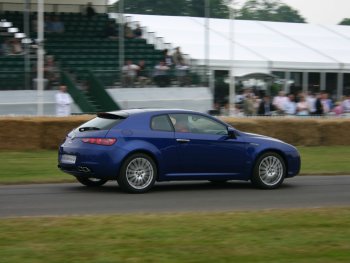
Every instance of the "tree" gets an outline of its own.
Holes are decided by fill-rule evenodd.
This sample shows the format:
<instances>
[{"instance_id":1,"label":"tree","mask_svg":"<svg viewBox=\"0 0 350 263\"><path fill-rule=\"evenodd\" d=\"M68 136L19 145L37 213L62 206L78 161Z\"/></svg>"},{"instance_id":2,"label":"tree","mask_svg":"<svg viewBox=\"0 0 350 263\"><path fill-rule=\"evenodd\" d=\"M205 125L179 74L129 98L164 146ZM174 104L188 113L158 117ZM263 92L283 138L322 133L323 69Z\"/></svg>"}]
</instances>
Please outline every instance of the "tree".
<instances>
[{"instance_id":1,"label":"tree","mask_svg":"<svg viewBox=\"0 0 350 263\"><path fill-rule=\"evenodd\" d=\"M282 22L305 23L305 19L298 13L298 11L287 5L282 3L278 0L248 0L237 13L236 17L237 19L246 20L274 21Z\"/></svg>"},{"instance_id":2,"label":"tree","mask_svg":"<svg viewBox=\"0 0 350 263\"><path fill-rule=\"evenodd\" d=\"M164 0L160 1L138 0L124 0L124 13L137 14L161 15L180 16L205 17L205 0ZM242 7L241 9L235 9L236 19L249 20L274 21L286 22L305 23L305 19L301 17L298 11L287 5L282 3L278 0L248 0ZM229 11L228 4L232 1L228 0L209 0L210 6L209 14L211 18L229 18ZM114 4L114 8L118 8L118 2Z\"/></svg>"},{"instance_id":3,"label":"tree","mask_svg":"<svg viewBox=\"0 0 350 263\"><path fill-rule=\"evenodd\" d=\"M205 17L205 0L164 0L160 1L138 0L124 0L124 13L137 14L161 15L182 16ZM228 18L229 14L229 10L226 4L226 0L209 0L210 4L210 18ZM114 4L114 8L118 8L118 2Z\"/></svg>"},{"instance_id":4,"label":"tree","mask_svg":"<svg viewBox=\"0 0 350 263\"><path fill-rule=\"evenodd\" d=\"M341 25L350 25L350 18L345 18L338 24Z\"/></svg>"}]
</instances>

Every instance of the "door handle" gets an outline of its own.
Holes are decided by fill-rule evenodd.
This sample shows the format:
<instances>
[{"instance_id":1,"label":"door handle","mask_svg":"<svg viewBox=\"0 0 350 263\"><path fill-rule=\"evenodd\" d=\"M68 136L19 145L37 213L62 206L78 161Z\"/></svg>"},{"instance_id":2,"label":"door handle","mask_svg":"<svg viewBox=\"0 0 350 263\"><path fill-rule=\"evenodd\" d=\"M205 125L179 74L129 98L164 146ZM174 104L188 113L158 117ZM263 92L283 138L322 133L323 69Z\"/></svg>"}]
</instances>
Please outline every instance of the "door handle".
<instances>
[{"instance_id":1,"label":"door handle","mask_svg":"<svg viewBox=\"0 0 350 263\"><path fill-rule=\"evenodd\" d=\"M177 142L182 143L187 143L191 141L188 139L176 139Z\"/></svg>"}]
</instances>

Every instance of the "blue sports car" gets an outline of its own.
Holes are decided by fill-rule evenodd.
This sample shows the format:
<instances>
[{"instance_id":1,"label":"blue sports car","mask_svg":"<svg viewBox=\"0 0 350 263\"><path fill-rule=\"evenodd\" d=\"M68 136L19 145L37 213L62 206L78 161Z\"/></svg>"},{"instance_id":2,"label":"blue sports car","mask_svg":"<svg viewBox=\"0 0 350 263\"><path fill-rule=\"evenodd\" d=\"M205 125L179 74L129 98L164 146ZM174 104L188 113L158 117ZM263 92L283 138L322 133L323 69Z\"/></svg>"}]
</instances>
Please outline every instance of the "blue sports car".
<instances>
[{"instance_id":1,"label":"blue sports car","mask_svg":"<svg viewBox=\"0 0 350 263\"><path fill-rule=\"evenodd\" d=\"M230 180L250 180L255 186L265 189L273 189L279 187L285 179L297 175L300 169L300 156L296 148L279 140L264 136L242 132L219 120L206 114L185 110L143 109L132 109L98 114L97 117L83 124L69 133L59 149L58 167L63 171L72 175L82 184L88 186L101 186L109 180L117 180L120 187L127 192L142 193L150 190L156 181L189 180L208 180L214 182L224 182Z\"/></svg>"}]
</instances>

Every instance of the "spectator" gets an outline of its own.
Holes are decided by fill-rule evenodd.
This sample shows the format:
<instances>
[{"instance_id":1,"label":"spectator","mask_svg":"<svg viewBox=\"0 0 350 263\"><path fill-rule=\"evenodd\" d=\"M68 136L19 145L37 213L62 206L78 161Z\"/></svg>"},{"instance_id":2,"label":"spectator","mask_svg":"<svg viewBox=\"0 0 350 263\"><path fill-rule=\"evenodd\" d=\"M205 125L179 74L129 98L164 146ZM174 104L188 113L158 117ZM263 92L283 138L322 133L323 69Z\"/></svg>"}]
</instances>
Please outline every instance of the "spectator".
<instances>
[{"instance_id":1,"label":"spectator","mask_svg":"<svg viewBox=\"0 0 350 263\"><path fill-rule=\"evenodd\" d=\"M189 69L189 66L183 63L181 63L176 65L176 74L179 86L182 87L188 84L187 73Z\"/></svg>"},{"instance_id":2,"label":"spectator","mask_svg":"<svg viewBox=\"0 0 350 263\"><path fill-rule=\"evenodd\" d=\"M180 50L180 47L177 47L176 46L175 51L173 55L173 60L175 64L176 65L180 65L185 64L184 58L183 55Z\"/></svg>"},{"instance_id":3,"label":"spectator","mask_svg":"<svg viewBox=\"0 0 350 263\"><path fill-rule=\"evenodd\" d=\"M329 98L328 93L324 92L322 92L321 95L321 102L323 110L323 114L327 114L331 111L333 107L332 102Z\"/></svg>"},{"instance_id":4,"label":"spectator","mask_svg":"<svg viewBox=\"0 0 350 263\"><path fill-rule=\"evenodd\" d=\"M134 38L134 35L132 30L129 26L128 23L125 23L124 26L124 34L125 38L130 39Z\"/></svg>"},{"instance_id":5,"label":"spectator","mask_svg":"<svg viewBox=\"0 0 350 263\"><path fill-rule=\"evenodd\" d=\"M128 60L122 70L123 70L123 87L134 87L135 80L137 75L137 71L139 70L139 66L133 64L131 60Z\"/></svg>"},{"instance_id":6,"label":"spectator","mask_svg":"<svg viewBox=\"0 0 350 263\"><path fill-rule=\"evenodd\" d=\"M342 102L339 101L335 103L336 106L334 107L332 111L336 116L340 116L344 113L343 108Z\"/></svg>"},{"instance_id":7,"label":"spectator","mask_svg":"<svg viewBox=\"0 0 350 263\"><path fill-rule=\"evenodd\" d=\"M140 60L138 66L139 68L137 72L138 81L140 85L141 89L142 88L148 84L150 80L149 77L149 73L144 60Z\"/></svg>"},{"instance_id":8,"label":"spectator","mask_svg":"<svg viewBox=\"0 0 350 263\"><path fill-rule=\"evenodd\" d=\"M319 94L316 94L315 109L316 109L315 114L316 115L323 115L324 113L323 106L321 100L321 94L317 93Z\"/></svg>"},{"instance_id":9,"label":"spectator","mask_svg":"<svg viewBox=\"0 0 350 263\"><path fill-rule=\"evenodd\" d=\"M11 43L10 39L7 38L7 40L6 38L2 44L1 49L1 54L7 56L5 55L10 55L12 53L11 48Z\"/></svg>"},{"instance_id":10,"label":"spectator","mask_svg":"<svg viewBox=\"0 0 350 263\"><path fill-rule=\"evenodd\" d=\"M170 77L169 72L170 68L167 65L166 66L164 61L160 61L158 65L155 66L154 70L153 79L157 86L161 87L165 87L170 85Z\"/></svg>"},{"instance_id":11,"label":"spectator","mask_svg":"<svg viewBox=\"0 0 350 263\"><path fill-rule=\"evenodd\" d=\"M51 32L56 33L63 33L65 29L64 27L64 23L61 21L60 21L58 16L55 16L53 19L52 23L51 24Z\"/></svg>"},{"instance_id":12,"label":"spectator","mask_svg":"<svg viewBox=\"0 0 350 263\"><path fill-rule=\"evenodd\" d=\"M23 55L24 53L24 49L23 51L22 45L19 39L15 38L13 38L10 42L11 46L10 44L10 54L13 55Z\"/></svg>"},{"instance_id":13,"label":"spectator","mask_svg":"<svg viewBox=\"0 0 350 263\"><path fill-rule=\"evenodd\" d=\"M172 67L173 63L173 60L171 55L169 55L169 51L168 49L164 49L163 52L163 57L164 55L163 59L166 65L166 66L171 67Z\"/></svg>"},{"instance_id":14,"label":"spectator","mask_svg":"<svg viewBox=\"0 0 350 263\"><path fill-rule=\"evenodd\" d=\"M133 31L133 36L136 38L142 38L142 34L143 34L142 30L139 24L137 24L137 26Z\"/></svg>"},{"instance_id":15,"label":"spectator","mask_svg":"<svg viewBox=\"0 0 350 263\"><path fill-rule=\"evenodd\" d=\"M271 97L267 95L266 94L261 102L260 102L258 110L258 115L263 115L268 116L272 115L272 112L275 111L275 107L272 103L271 101Z\"/></svg>"},{"instance_id":16,"label":"spectator","mask_svg":"<svg viewBox=\"0 0 350 263\"><path fill-rule=\"evenodd\" d=\"M306 96L306 101L308 106L308 110L309 114L314 115L316 111L316 99L315 95L311 92L309 90L307 97Z\"/></svg>"},{"instance_id":17,"label":"spectator","mask_svg":"<svg viewBox=\"0 0 350 263\"><path fill-rule=\"evenodd\" d=\"M297 108L297 115L303 116L308 115L309 115L309 107L307 102L304 96L302 94L299 98L299 101L296 106Z\"/></svg>"},{"instance_id":18,"label":"spectator","mask_svg":"<svg viewBox=\"0 0 350 263\"><path fill-rule=\"evenodd\" d=\"M243 102L243 107L244 115L248 116L255 115L256 111L255 113L254 102L254 98L253 100L254 95L250 94L247 94Z\"/></svg>"},{"instance_id":19,"label":"spectator","mask_svg":"<svg viewBox=\"0 0 350 263\"><path fill-rule=\"evenodd\" d=\"M112 39L117 39L118 37L117 31L117 27L115 21L113 20L109 20L107 25L105 29L105 37Z\"/></svg>"},{"instance_id":20,"label":"spectator","mask_svg":"<svg viewBox=\"0 0 350 263\"><path fill-rule=\"evenodd\" d=\"M348 95L344 100L342 103L342 105L343 111L346 116L350 117L350 95Z\"/></svg>"},{"instance_id":21,"label":"spectator","mask_svg":"<svg viewBox=\"0 0 350 263\"><path fill-rule=\"evenodd\" d=\"M188 65L187 65L183 55L180 50L180 47L177 47L173 55L173 59L175 66L177 79L179 84L179 86L183 87L186 83L187 77Z\"/></svg>"},{"instance_id":22,"label":"spectator","mask_svg":"<svg viewBox=\"0 0 350 263\"><path fill-rule=\"evenodd\" d=\"M253 98L254 114L257 114L258 110L261 100L257 95L256 97L254 93Z\"/></svg>"},{"instance_id":23,"label":"spectator","mask_svg":"<svg viewBox=\"0 0 350 263\"><path fill-rule=\"evenodd\" d=\"M55 96L56 106L56 115L59 116L69 116L71 113L71 104L73 101L71 97L67 92L67 88L64 84L59 87L59 91L58 91Z\"/></svg>"},{"instance_id":24,"label":"spectator","mask_svg":"<svg viewBox=\"0 0 350 263\"><path fill-rule=\"evenodd\" d=\"M58 85L59 79L59 71L54 60L54 57L50 55L51 56L47 56L44 65L44 78L47 79L48 83L48 87L50 90L53 86Z\"/></svg>"},{"instance_id":25,"label":"spectator","mask_svg":"<svg viewBox=\"0 0 350 263\"><path fill-rule=\"evenodd\" d=\"M286 96L284 91L280 91L278 95L273 100L273 104L275 107L278 114L284 114L284 108L285 106L288 102L289 101L287 97Z\"/></svg>"},{"instance_id":26,"label":"spectator","mask_svg":"<svg viewBox=\"0 0 350 263\"><path fill-rule=\"evenodd\" d=\"M221 113L221 108L219 102L218 104L217 102L213 104L212 109L208 110L208 114L212 115L213 116L220 116L222 112ZM225 113L224 115L226 115Z\"/></svg>"},{"instance_id":27,"label":"spectator","mask_svg":"<svg viewBox=\"0 0 350 263\"><path fill-rule=\"evenodd\" d=\"M94 8L93 7L91 2L88 2L86 8L86 15L88 19L89 19L93 18L96 14L96 12Z\"/></svg>"},{"instance_id":28,"label":"spectator","mask_svg":"<svg viewBox=\"0 0 350 263\"><path fill-rule=\"evenodd\" d=\"M52 32L53 32L53 22L50 16L45 16L44 19L44 31L49 33ZM37 25L37 21L36 19L36 23ZM37 30L37 27L36 28Z\"/></svg>"},{"instance_id":29,"label":"spectator","mask_svg":"<svg viewBox=\"0 0 350 263\"><path fill-rule=\"evenodd\" d=\"M283 112L288 115L295 115L296 113L296 109L295 96L293 94L289 94L286 101L285 102L283 106Z\"/></svg>"}]
</instances>

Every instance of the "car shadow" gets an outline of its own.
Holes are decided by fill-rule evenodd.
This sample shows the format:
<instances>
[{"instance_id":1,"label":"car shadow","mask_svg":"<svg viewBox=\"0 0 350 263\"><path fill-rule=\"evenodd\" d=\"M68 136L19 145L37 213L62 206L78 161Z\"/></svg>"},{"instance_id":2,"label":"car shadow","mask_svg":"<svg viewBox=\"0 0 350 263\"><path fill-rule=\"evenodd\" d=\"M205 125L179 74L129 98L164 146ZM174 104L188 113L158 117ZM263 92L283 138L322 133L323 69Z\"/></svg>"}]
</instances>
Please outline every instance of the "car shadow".
<instances>
[{"instance_id":1,"label":"car shadow","mask_svg":"<svg viewBox=\"0 0 350 263\"><path fill-rule=\"evenodd\" d=\"M159 183L155 185L152 189L152 192L178 191L184 191L203 190L207 190L238 189L250 189L255 188L248 182L235 182L215 183L209 182L203 181L205 182L187 182Z\"/></svg>"},{"instance_id":2,"label":"car shadow","mask_svg":"<svg viewBox=\"0 0 350 263\"><path fill-rule=\"evenodd\" d=\"M250 182L240 181L232 181L221 183L214 183L206 181L200 181L196 182L192 181L187 182L183 181L181 182L160 182L155 184L154 187L146 194L155 193L169 192L184 191L205 191L228 190L243 190L264 191L253 186ZM106 193L125 193L118 185L116 181L112 181L101 187L89 187L78 185L70 186L69 189L71 191L83 192ZM278 190L282 189L286 189L295 188L296 186L292 184L284 183Z\"/></svg>"},{"instance_id":3,"label":"car shadow","mask_svg":"<svg viewBox=\"0 0 350 263\"><path fill-rule=\"evenodd\" d=\"M179 181L175 182L160 182L156 183L153 187L148 193L155 193L183 191L208 191L227 190L268 191L270 191L257 188L249 182L245 181L232 181L216 183L205 181ZM85 192L100 193L114 193L125 193L119 186L116 181L111 181L103 186L95 187L89 187L77 184L69 187L69 191ZM279 188L273 191L284 189L292 189L297 186L291 183L284 182Z\"/></svg>"}]
</instances>

